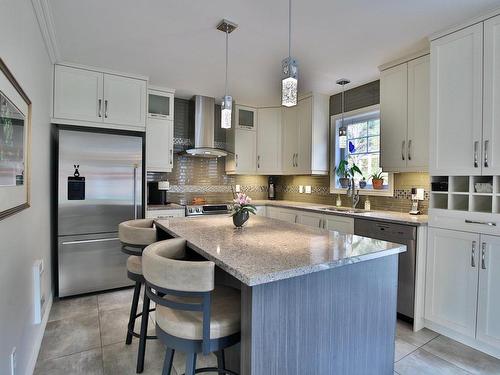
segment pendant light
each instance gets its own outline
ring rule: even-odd
[[[342,96],[341,94],[342,101],[341,106],[342,104],[341,126],[340,124],[338,135],[338,140],[339,148],[344,150],[347,146],[347,128],[344,123],[345,101],[345,85],[350,83],[350,80],[343,78],[338,80],[337,79],[336,83],[342,86]]]
[[[291,107],[297,105],[298,81],[298,62],[291,57],[291,19],[292,7],[291,0],[289,0],[289,35],[288,46],[289,52],[288,57],[282,60],[282,105],[287,107]]]
[[[225,91],[221,106],[221,128],[226,129],[231,129],[232,110],[232,106],[233,102],[232,96],[227,94],[228,78],[228,38],[230,33],[237,28],[237,24],[231,22],[224,19],[218,24],[217,29],[226,33],[226,44],[225,67]]]

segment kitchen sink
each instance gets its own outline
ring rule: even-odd
[[[363,213],[367,212],[367,211],[363,209],[359,209],[346,207],[322,207],[317,209],[324,211],[330,212],[349,213]]]

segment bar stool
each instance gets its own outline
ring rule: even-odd
[[[147,336],[149,313],[155,309],[150,309],[149,298],[144,291],[143,305],[148,307],[141,312],[137,313],[138,306],[141,287],[144,283],[144,279],[142,269],[142,252],[145,247],[155,242],[157,238],[157,233],[152,219],[138,219],[119,223],[119,237],[122,244],[122,251],[127,254],[130,255],[127,260],[127,277],[135,282],[134,291],[127,328],[126,345],[130,345],[133,337],[139,338],[139,344],[137,364],[137,373],[141,373],[144,368],[144,362],[146,343],[146,339],[156,339],[157,336]],[[138,317],[141,317],[141,328],[139,334],[134,332],[135,322]]]
[[[214,286],[214,263],[210,261],[197,262],[182,260],[186,253],[186,241],[180,238],[176,238],[157,242],[148,246],[143,253],[143,270],[146,292],[151,300],[156,301],[156,334],[167,348],[162,375],[170,375],[175,351],[186,352],[186,375],[204,372],[214,372],[233,375],[237,374],[225,368],[224,349],[240,342],[240,294],[238,290],[223,286]],[[197,353],[208,354],[216,352],[218,362],[216,367],[195,369]]]

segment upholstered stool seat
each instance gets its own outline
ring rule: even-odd
[[[222,286],[216,286],[212,293],[211,304],[210,339],[215,339],[234,334],[240,332],[240,293],[233,288]],[[191,340],[203,340],[203,313],[195,311],[189,311],[175,310],[165,306],[158,305],[156,312],[156,322],[163,331],[173,336]],[[177,302],[186,303],[200,303],[200,300],[192,297],[185,297],[167,296],[163,298]]]
[[[152,219],[138,219],[123,222],[119,224],[119,237],[122,244],[122,251],[129,255],[126,263],[127,273],[128,277],[135,282],[134,293],[132,301],[126,339],[126,344],[130,345],[133,337],[139,338],[139,343],[137,363],[137,373],[141,373],[144,367],[144,363],[146,343],[146,339],[155,339],[156,336],[147,336],[147,326],[149,318],[149,312],[155,309],[149,309],[149,300],[145,292],[144,295],[144,304],[148,308],[137,314],[141,286],[144,282],[142,267],[142,252],[145,247],[155,242],[157,238],[157,232]],[[141,316],[141,326],[140,333],[134,332],[135,320]]]
[[[129,256],[126,263],[127,267],[127,271],[134,274],[142,275],[142,260],[140,256]]]
[[[146,293],[156,304],[156,334],[167,348],[162,375],[170,375],[175,350],[186,352],[186,368],[185,375],[192,375],[203,372],[213,372],[234,375],[235,373],[225,368],[224,349],[236,344],[240,339],[240,292],[233,288],[222,286],[215,286],[215,263],[210,261],[186,261],[186,240],[179,238],[155,242],[144,249],[142,262]],[[217,367],[195,369],[197,353],[208,354],[215,351],[218,359]]]

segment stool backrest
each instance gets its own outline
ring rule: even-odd
[[[119,237],[121,242],[125,245],[140,246],[144,246],[143,247],[155,242],[157,238],[157,234],[153,219],[137,219],[123,222],[119,224]]]
[[[150,299],[158,304],[175,310],[198,311],[203,314],[203,341],[202,346],[205,354],[210,353],[210,320],[211,292],[214,288],[215,268],[214,262],[208,261],[186,261],[180,259],[185,258],[186,240],[179,238],[175,238],[154,243],[145,248],[142,255],[142,269],[146,284],[146,291]],[[169,299],[168,296],[185,297],[194,297],[185,302]]]

